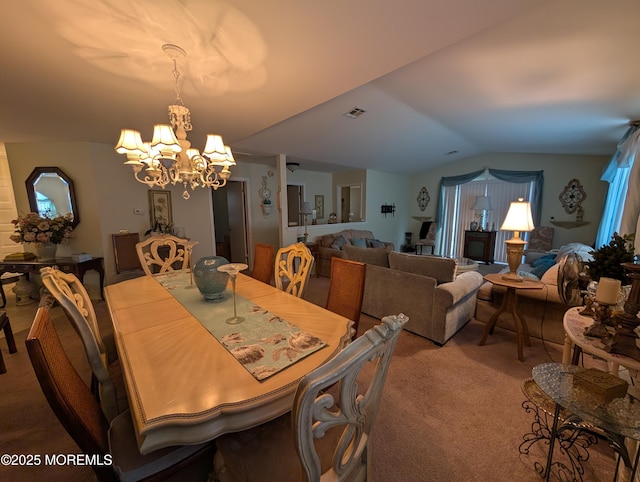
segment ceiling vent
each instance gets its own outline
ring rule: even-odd
[[[351,111],[344,113],[343,115],[348,118],[355,119],[357,118],[366,112],[366,110],[362,108],[358,107],[354,107]]]

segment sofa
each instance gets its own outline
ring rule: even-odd
[[[362,262],[367,264],[362,312],[379,319],[387,315],[403,313],[409,317],[408,323],[404,326],[406,330],[429,339],[438,345],[442,345],[448,340],[472,318],[475,312],[476,294],[483,281],[482,276],[476,271],[457,273],[457,262],[453,259],[434,256],[420,256],[412,254],[390,251],[385,248],[361,248],[353,246],[344,246],[343,250],[347,259]]]
[[[558,292],[558,270],[560,260],[568,253],[576,253],[585,261],[591,260],[592,247],[579,243],[571,243],[558,249],[549,251],[531,250],[525,253],[525,263],[520,266],[518,270],[519,274],[541,281],[543,285],[542,289],[518,291],[518,310],[526,320],[530,336],[560,344],[564,343],[563,315],[570,307],[563,303]],[[501,306],[506,291],[505,287],[495,286],[489,282],[485,282],[478,291],[475,318],[482,322],[487,323],[491,317]],[[497,326],[516,332],[511,315],[505,314],[497,321]],[[509,272],[507,267],[504,271]]]
[[[319,244],[316,270],[319,275],[329,277],[331,268],[331,258],[335,257],[346,258],[343,248],[346,245],[355,245],[352,243],[358,243],[361,247],[374,248],[383,248],[389,251],[395,250],[394,244],[390,242],[378,241],[370,230],[364,230],[348,229],[340,232],[321,236],[315,241]]]

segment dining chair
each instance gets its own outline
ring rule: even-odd
[[[40,271],[43,284],[48,293],[59,303],[75,330],[80,337],[92,370],[92,390],[99,400],[106,416],[110,420],[129,406],[126,395],[113,335],[103,338],[101,335],[98,322],[92,302],[86,290],[78,278],[73,273],[66,273],[50,267],[43,267]]]
[[[304,376],[298,385],[291,412],[265,424],[242,432],[226,434],[215,439],[217,448],[215,468],[220,480],[231,481],[318,481],[371,480],[371,455],[369,451],[371,436],[391,358],[402,328],[408,319],[404,314],[384,317],[380,324],[370,329],[327,362]]]
[[[416,254],[421,254],[424,246],[431,248],[431,254],[434,254],[435,247],[436,241],[436,234],[437,226],[435,222],[428,221],[424,221],[421,226],[419,234],[419,239],[416,243]],[[418,247],[420,252],[418,253]]]
[[[177,270],[187,270],[190,266],[191,260],[192,248],[199,243],[167,234],[162,235],[152,236],[145,240],[136,244],[136,251],[142,267],[146,275],[150,276],[161,273]]]
[[[254,251],[254,258],[253,269],[251,275],[253,278],[270,285],[274,273],[275,259],[275,246],[268,244],[256,243]]]
[[[181,446],[158,450],[142,456],[139,451],[130,412],[126,411],[120,414],[109,423],[99,405],[69,359],[52,322],[49,307],[41,306],[38,310],[25,342],[30,359],[40,386],[52,410],[65,429],[85,454],[99,457],[97,463],[91,465],[99,481],[136,480],[168,480],[169,475],[175,480],[207,480],[212,467],[215,445],[211,443],[189,446]]]
[[[4,332],[6,341],[8,346],[9,353],[12,354],[17,352],[15,340],[9,318],[5,311],[0,311],[0,329]],[[1,352],[0,350],[0,374],[6,373],[7,369]]]
[[[336,257],[331,258],[331,266],[329,290],[328,296],[325,308],[331,311],[347,318],[353,321],[352,332],[352,340],[356,337],[359,324],[364,291],[366,271],[366,264]]]
[[[309,250],[302,241],[279,249],[276,254],[275,279],[277,288],[302,299],[307,284],[314,261],[314,258]]]
[[[112,239],[116,272],[114,278],[114,282],[118,282],[145,275],[136,251],[136,244],[140,241],[138,232],[133,233],[122,233],[112,234]]]

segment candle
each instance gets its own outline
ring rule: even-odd
[[[599,281],[598,286],[596,293],[596,302],[606,305],[614,305],[617,303],[618,295],[621,285],[621,281],[619,280],[603,277],[601,277]]]

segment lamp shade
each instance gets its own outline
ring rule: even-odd
[[[472,210],[480,211],[489,210],[493,210],[491,203],[491,200],[489,196],[477,196],[474,204],[472,208]]]
[[[309,202],[303,202],[302,206],[300,210],[300,214],[302,214],[307,215],[312,214],[312,210],[311,206]]]
[[[530,231],[535,227],[532,218],[530,203],[522,200],[524,199],[519,197],[518,201],[511,202],[507,215],[500,229],[506,231],[526,232]]]
[[[154,126],[153,137],[150,145],[155,149],[160,152],[161,155],[169,157],[175,157],[175,154],[181,152],[182,148],[178,142],[173,130],[169,125],[157,124]]]
[[[213,135],[209,134],[206,141],[204,150],[203,151],[203,155],[207,156],[213,165],[223,165],[227,164],[227,154],[225,146],[221,136],[219,135]]]

